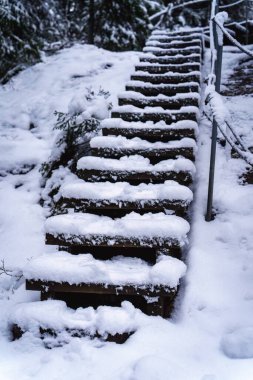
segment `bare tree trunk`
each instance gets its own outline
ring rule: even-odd
[[[89,0],[89,12],[88,31],[88,43],[90,44],[94,44],[94,0]]]

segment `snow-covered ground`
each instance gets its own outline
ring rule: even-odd
[[[242,186],[237,179],[247,166],[242,160],[230,159],[227,150],[218,145],[214,199],[217,215],[214,221],[206,223],[204,219],[205,214],[210,146],[210,125],[204,118],[201,122],[198,144],[196,187],[190,249],[187,259],[188,270],[173,319],[168,321],[158,317],[143,317],[137,331],[122,345],[83,338],[73,338],[65,346],[47,350],[40,340],[28,334],[18,341],[10,342],[7,322],[12,306],[19,302],[37,300],[39,294],[25,291],[22,280],[12,289],[13,279],[4,275],[0,275],[0,380],[56,379],[80,380],[252,380],[253,376],[253,213],[253,185]],[[66,111],[72,98],[81,97],[87,87],[91,86],[97,90],[100,86],[111,92],[111,101],[116,105],[116,95],[123,91],[138,58],[138,53],[112,53],[90,46],[76,46],[66,49],[18,75],[10,84],[0,88],[0,192],[0,259],[4,259],[6,267],[19,268],[31,257],[44,253],[44,212],[38,203],[40,196],[40,181],[39,166],[50,154],[54,138],[53,126],[55,119],[53,110]],[[252,130],[253,120],[252,113],[253,99],[245,96],[226,99],[227,104],[234,117],[236,126],[241,130]],[[225,50],[224,71],[226,77],[240,55],[230,48]]]

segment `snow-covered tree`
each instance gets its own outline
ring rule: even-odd
[[[85,13],[87,20],[86,24],[87,26],[86,33],[90,36],[89,41],[93,41],[97,45],[110,50],[121,50],[140,49],[144,44],[146,38],[149,33],[151,25],[149,21],[149,15],[159,10],[161,5],[160,1],[140,0],[95,0],[90,0],[86,2]],[[88,30],[92,27],[92,31]]]

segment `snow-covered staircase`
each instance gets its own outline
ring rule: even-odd
[[[154,31],[148,41],[135,72],[126,86],[126,91],[119,95],[119,106],[112,110],[111,118],[104,120],[101,126],[101,134],[90,141],[90,156],[84,156],[78,161],[76,169],[76,181],[61,187],[61,196],[56,205],[55,214],[46,220],[46,243],[52,246],[52,251],[30,261],[24,273],[27,289],[41,291],[41,301],[36,308],[28,304],[23,306],[23,315],[19,309],[14,313],[12,329],[15,337],[20,337],[24,331],[35,329],[39,333],[64,329],[80,335],[100,336],[121,342],[120,336],[127,336],[136,330],[136,308],[149,315],[170,316],[181,279],[185,275],[186,267],[182,260],[182,251],[187,245],[187,235],[190,229],[188,209],[193,197],[190,187],[195,173],[194,162],[198,129],[199,95],[201,56],[203,48],[201,30],[194,29],[183,32]],[[117,326],[117,315],[122,312],[126,321],[125,327],[104,329],[101,335],[95,322],[104,309],[93,310],[92,324],[84,308],[75,313],[63,308],[62,300],[71,308],[106,305],[115,307],[104,310],[113,316],[106,318]],[[54,313],[55,309],[66,318],[58,324],[45,317],[50,312]],[[125,303],[119,308],[122,301],[130,301],[134,307]],[[82,319],[82,314],[85,322],[76,323],[76,318]],[[37,323],[29,322],[29,314]]]

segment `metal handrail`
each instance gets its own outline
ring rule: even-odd
[[[246,0],[239,0],[231,4],[228,4],[220,6],[220,9],[226,9],[234,6],[244,2]]]
[[[222,127],[217,121],[214,117],[211,119],[208,114],[204,111],[203,112],[204,115],[212,124],[214,120],[214,118],[218,128],[222,134],[225,139],[229,144],[238,154],[245,162],[253,167],[253,154],[247,149],[248,150],[243,150],[239,148],[238,147],[229,137],[224,131]],[[249,161],[248,156],[252,156],[252,160],[250,160]],[[230,125],[226,122],[225,123],[226,125]]]
[[[210,26],[210,35],[211,41],[210,41],[212,56],[212,64],[211,73],[209,76],[209,85],[212,85],[214,80],[215,85],[215,89],[214,93],[220,93],[223,46],[223,37],[224,35],[236,46],[243,52],[252,58],[253,58],[253,53],[238,42],[224,27],[217,16],[219,8],[219,0],[213,0],[212,7],[212,12]],[[239,136],[235,132],[228,122],[224,119],[222,124],[226,124],[232,133],[235,139],[242,149],[240,149],[224,131],[218,121],[211,106],[213,113],[213,119],[208,118],[212,123],[212,136],[209,175],[208,192],[207,203],[207,210],[205,220],[209,222],[212,218],[213,191],[214,187],[214,177],[216,154],[217,130],[219,129],[226,140],[241,157],[249,164],[253,166],[253,156],[249,149],[245,148]],[[225,22],[228,16],[226,12],[223,12],[221,20]],[[220,30],[221,35],[218,35],[217,26]],[[206,99],[209,103],[210,98]]]
[[[252,58],[253,58],[253,53],[242,45],[226,30],[227,29],[223,27],[216,18],[216,16],[212,19],[222,32],[229,40],[243,52]]]

